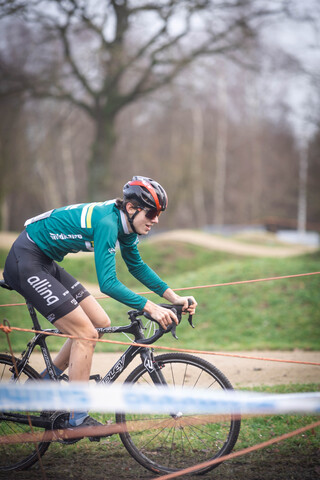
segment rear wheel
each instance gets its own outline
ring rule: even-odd
[[[9,420],[8,419],[5,412],[0,412],[0,437],[15,435],[17,440],[21,439],[20,443],[0,443],[0,471],[22,470],[29,467],[39,460],[49,447],[50,443],[46,442],[26,442],[24,434],[33,432],[36,433],[45,431],[46,429],[32,426],[28,423],[24,424]],[[16,376],[12,357],[8,355],[0,354],[0,382],[24,383],[29,380],[37,380],[41,378],[39,374],[34,369],[27,364],[18,379]],[[13,414],[22,419],[29,421],[27,415],[30,414],[30,418],[40,417],[40,412],[7,412],[9,414]],[[15,363],[19,363],[18,358]]]
[[[212,415],[183,415],[183,411],[175,415],[117,414],[115,419],[120,423],[130,422],[134,429],[134,422],[144,425],[143,430],[127,432],[120,434],[121,439],[128,452],[142,465],[155,473],[169,473],[215,459],[231,452],[237,440],[240,429],[240,419],[231,413],[218,418]],[[161,369],[161,373],[169,387],[208,389],[209,392],[233,389],[231,383],[218,369],[208,362],[200,358],[186,354],[175,353],[157,356],[155,360]],[[157,388],[151,381],[149,373],[143,365],[139,365],[127,378],[126,383],[131,383],[135,385],[148,385]],[[201,474],[206,473],[216,467],[216,465],[198,469],[195,473]]]

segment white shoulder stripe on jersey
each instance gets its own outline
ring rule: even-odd
[[[109,200],[105,202],[95,202],[89,203],[84,206],[82,210],[81,217],[81,227],[84,228],[91,228],[91,225],[89,227],[88,222],[88,213],[90,209],[90,221],[89,223],[91,224],[91,221],[92,209],[97,206],[108,205],[115,202],[115,200]]]
[[[52,209],[39,215],[31,218],[25,221],[24,226],[26,226],[33,223],[44,219],[50,217],[54,209]]]
[[[81,226],[82,228],[86,228],[86,215],[89,208],[92,204],[90,202],[83,207],[81,215]]]

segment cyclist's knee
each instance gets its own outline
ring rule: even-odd
[[[111,325],[111,321],[108,315],[106,315],[106,317],[104,321],[105,323],[104,327],[110,327]]]
[[[80,305],[83,310],[92,323],[96,327],[105,328],[110,326],[111,322],[109,316],[93,296],[90,295],[83,300]]]
[[[79,334],[76,336],[78,336],[80,340],[90,339],[94,340],[93,341],[98,339],[99,337],[97,330],[91,325],[93,324],[89,324],[84,327],[83,327],[79,330]]]
[[[76,343],[87,344],[89,343],[89,339],[95,342],[98,338],[98,333],[95,327],[90,320],[83,310],[78,306],[77,309],[71,312],[65,316],[55,322],[56,327],[64,333],[72,336]]]

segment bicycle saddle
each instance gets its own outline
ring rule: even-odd
[[[6,283],[3,279],[1,280],[0,281],[0,287],[10,290],[14,290],[7,284]]]

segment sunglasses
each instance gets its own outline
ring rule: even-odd
[[[145,208],[141,207],[140,206],[139,211],[140,209],[145,211],[145,215],[148,219],[152,220],[157,216],[159,217],[161,213],[161,212],[154,208]]]

